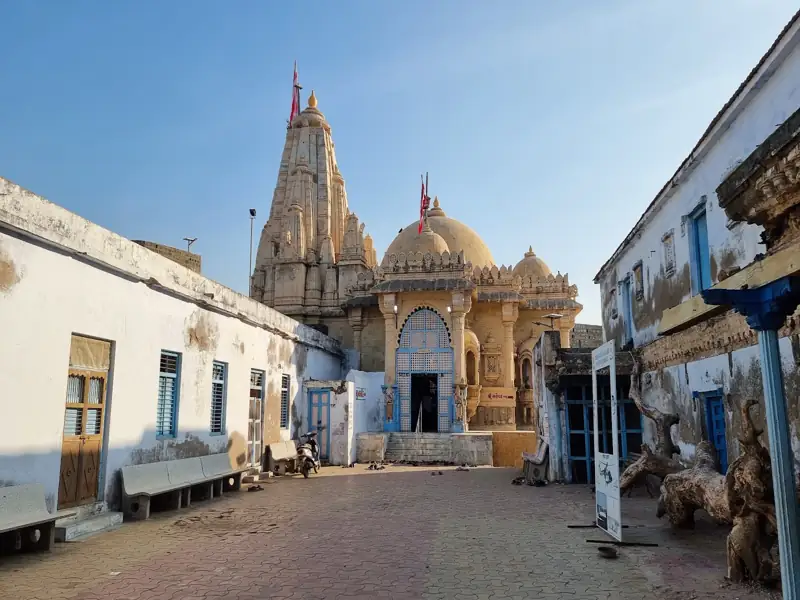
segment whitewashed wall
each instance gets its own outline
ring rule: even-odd
[[[680,417],[680,423],[672,429],[672,438],[681,450],[682,459],[693,460],[697,443],[708,438],[705,421],[705,406],[693,398],[693,392],[708,392],[721,389],[725,397],[727,446],[729,463],[739,455],[739,443],[736,435],[740,430],[741,419],[740,408],[748,398],[757,398],[763,407],[763,390],[760,369],[760,354],[757,346],[751,346],[733,352],[670,367],[644,374],[642,388],[643,401],[663,411],[677,413]],[[779,341],[785,388],[790,407],[789,415],[792,441],[796,464],[800,467],[800,417],[797,413],[797,395],[800,390],[800,378],[795,361],[799,359],[792,346],[792,339],[787,337]],[[645,431],[643,436],[645,443],[652,443],[655,433],[652,422],[644,418]],[[751,412],[758,427],[765,428],[764,415],[755,407]],[[767,444],[766,432],[762,437],[762,442]]]
[[[55,505],[58,487],[70,342],[73,333],[113,342],[101,494],[112,505],[120,499],[114,472],[124,465],[228,451],[235,462],[241,458],[247,434],[250,368],[266,371],[265,442],[291,437],[291,428],[279,429],[281,375],[291,375],[290,427],[298,424],[297,403],[304,405],[302,379],[332,379],[341,377],[341,352],[336,341],[50,203],[0,177],[0,400],[8,427],[0,438],[0,486],[35,481],[45,485],[51,510]],[[156,440],[155,429],[160,351],[166,350],[182,353],[178,427],[176,440]],[[210,435],[211,364],[214,359],[228,363],[226,435]]]
[[[354,422],[355,434],[369,432],[382,432],[384,428],[385,410],[385,404],[383,398],[382,386],[384,382],[384,372],[367,372],[352,370],[347,375],[346,380],[354,382],[355,388]]]
[[[616,339],[621,342],[623,310],[621,293],[616,294],[617,318],[611,318],[612,307],[609,301],[609,289],[631,272],[638,261],[642,261],[644,280],[644,299],[634,301],[634,344],[637,348],[655,339],[662,311],[691,298],[688,263],[689,259],[689,231],[682,224],[682,219],[704,201],[706,206],[709,244],[713,260],[718,269],[747,266],[764,248],[759,239],[761,227],[741,223],[729,229],[726,215],[719,206],[715,190],[730,172],[752,153],[769,135],[800,107],[800,25],[796,24],[774,52],[773,57],[735,102],[698,151],[669,184],[658,204],[631,233],[629,243],[605,268],[599,278],[605,339]],[[670,277],[665,276],[662,236],[670,230],[674,230],[676,273]],[[631,205],[643,207],[650,203],[650,198],[631,198]]]

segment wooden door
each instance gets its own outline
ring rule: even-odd
[[[107,373],[70,369],[68,375],[59,488],[59,509],[93,502],[97,499],[101,459],[106,399],[106,387]]]

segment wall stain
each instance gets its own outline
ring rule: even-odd
[[[762,428],[766,432],[766,422],[763,408],[764,404],[763,383],[759,359],[753,355],[747,364],[736,364],[731,374],[730,392],[726,398],[726,410],[732,412],[730,422],[726,424],[726,437],[729,450],[736,449],[731,454],[734,459],[739,453],[739,444],[737,434],[742,431],[742,423],[741,408],[747,400],[754,399],[758,401],[758,405],[749,411],[756,428]],[[768,439],[765,435],[762,440]]]
[[[298,440],[302,426],[302,418],[299,413],[297,403],[292,403],[291,408],[291,415],[290,415],[292,427],[292,439]]]
[[[212,352],[216,350],[219,338],[219,329],[217,324],[209,313],[201,309],[197,309],[186,319],[185,338],[185,343],[188,348],[195,348],[202,352]]]
[[[295,365],[296,373],[299,378],[302,378],[306,371],[308,359],[308,348],[302,344],[294,344],[294,349],[291,358],[291,363]]]
[[[172,440],[165,440],[157,442],[155,446],[148,448],[138,448],[133,450],[130,455],[129,464],[133,465],[148,464],[155,462],[197,457],[227,451],[228,445],[226,440],[212,446],[188,432],[182,441]]]
[[[280,441],[280,391],[274,380],[268,379],[265,400],[264,445]]]
[[[644,296],[641,300],[633,299],[633,318],[636,330],[640,330],[655,325],[659,322],[664,311],[681,303],[691,292],[691,280],[689,264],[685,263],[683,268],[678,270],[671,276],[667,276],[662,267],[654,278],[652,285],[645,292]]]
[[[0,246],[0,293],[9,293],[15,285],[19,283],[22,278],[22,274],[18,271],[15,263],[9,255]]]

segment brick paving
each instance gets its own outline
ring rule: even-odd
[[[625,499],[626,538],[660,544],[655,548],[625,548],[618,560],[604,560],[586,539],[603,537],[597,530],[566,528],[570,524],[587,524],[593,520],[593,499],[587,487],[553,485],[541,488],[509,485],[515,471],[489,468],[461,472],[442,468],[443,476],[430,476],[431,469],[390,467],[373,473],[361,466],[351,469],[330,468],[306,481],[292,476],[264,484],[264,491],[237,493],[178,512],[160,513],[147,522],[126,524],[121,529],[79,542],[57,545],[53,553],[0,557],[0,598],[24,600],[114,600],[399,599],[660,599],[677,600],[722,598],[764,600],[769,594],[724,584],[724,529],[702,523],[696,531],[675,533],[654,518],[655,501],[645,498]]]

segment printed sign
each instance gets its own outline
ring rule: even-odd
[[[616,385],[615,350],[614,341],[612,340],[592,351],[593,418],[594,430],[595,491],[596,503],[596,525],[618,541],[622,541],[621,509],[619,483],[619,446],[618,409]],[[601,452],[600,435],[599,399],[597,381],[597,371],[607,367],[609,371],[611,412],[612,448],[601,448],[607,452]]]
[[[356,388],[355,391],[356,395],[355,393],[356,400],[365,400],[367,396],[367,390],[364,388]]]

